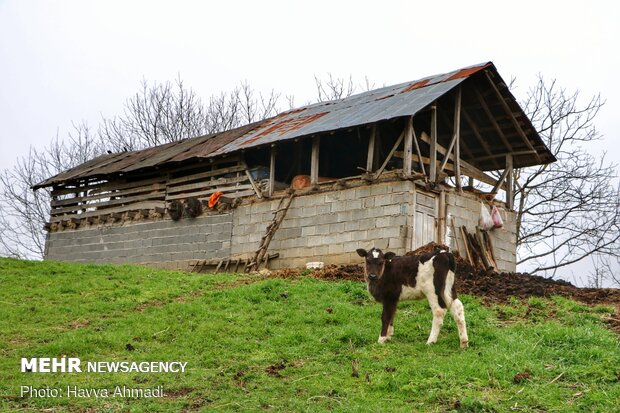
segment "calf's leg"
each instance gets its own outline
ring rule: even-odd
[[[444,316],[445,318],[446,309],[442,308],[439,304],[436,296],[429,296],[428,298],[431,309],[432,310],[433,318],[431,331],[427,342],[428,345],[436,343],[441,328],[443,324]]]
[[[382,326],[380,335],[378,341],[380,343],[384,343],[391,338],[389,331],[390,326],[393,321],[397,306],[397,302],[388,302],[383,302],[382,322]]]
[[[388,338],[390,338],[393,336],[394,332],[394,321],[396,310],[396,308],[395,307],[393,314],[392,312],[392,317],[389,323],[388,331],[387,332]]]
[[[458,299],[454,299],[450,308],[453,318],[457,326],[460,342],[461,348],[466,348],[468,345],[468,338],[466,325],[464,313],[464,308],[462,302]]]

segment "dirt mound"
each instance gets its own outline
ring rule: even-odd
[[[607,289],[579,288],[569,282],[559,279],[555,280],[525,273],[500,273],[490,270],[482,270],[474,268],[465,260],[457,256],[456,286],[459,293],[474,295],[489,303],[496,302],[506,302],[510,297],[527,298],[535,296],[540,297],[547,297],[558,295],[573,299],[591,305],[597,305],[601,304],[612,305],[617,308],[616,315],[620,314],[620,289]],[[288,278],[302,276],[309,276],[317,279],[328,280],[341,280],[364,281],[364,268],[360,265],[329,265],[321,269],[311,271],[307,270],[285,269],[272,272],[268,277],[281,278]],[[405,255],[414,255],[428,253],[437,249],[450,250],[445,245],[430,243]],[[620,318],[611,317],[607,321],[612,328],[620,333]]]

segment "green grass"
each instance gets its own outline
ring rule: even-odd
[[[8,411],[121,411],[142,412],[165,411],[239,411],[456,412],[620,411],[620,352],[618,336],[604,328],[600,318],[614,309],[603,307],[591,308],[562,298],[514,300],[504,306],[484,307],[474,297],[463,296],[471,348],[461,351],[454,321],[447,317],[437,345],[425,346],[432,318],[425,301],[401,303],[396,318],[394,339],[385,345],[377,344],[381,308],[368,297],[364,284],[352,282],[327,282],[310,279],[267,279],[238,275],[199,275],[127,266],[95,266],[0,259],[0,409]],[[20,372],[20,357],[62,357],[77,357],[85,361],[188,361],[188,372],[167,374],[121,373],[114,374],[78,373],[33,374]],[[19,398],[19,386],[112,388],[120,384],[140,389],[162,385],[168,396],[156,399],[106,398]],[[359,377],[352,377],[352,362],[359,364]]]

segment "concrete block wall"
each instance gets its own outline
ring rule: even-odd
[[[280,258],[269,265],[273,268],[292,267],[300,267],[311,261],[320,261],[330,264],[359,262],[360,258],[355,251],[358,248],[370,248],[374,246],[401,254],[405,253],[411,243],[411,230],[413,223],[413,214],[414,184],[407,181],[397,181],[295,197],[285,218],[270,244],[269,251],[280,252]],[[279,201],[274,200],[238,207],[233,214],[233,228],[231,253],[233,257],[250,257],[257,248],[266,228],[271,222]]]
[[[457,247],[456,241],[452,232],[451,221],[453,216],[457,232],[461,226],[465,225],[469,233],[474,232],[479,220],[481,206],[480,205],[480,199],[475,195],[470,193],[464,192],[460,194],[453,191],[446,192],[447,227],[446,232],[446,244],[452,249],[462,249],[462,239],[459,231],[458,236],[458,243],[461,247]],[[494,255],[500,270],[509,272],[516,271],[516,214],[512,211],[506,210],[505,205],[497,204],[505,226],[501,229],[495,229],[489,231],[494,250]]]
[[[46,245],[46,259],[76,262],[101,263],[131,263],[151,265],[163,268],[187,270],[190,260],[201,259],[226,258],[230,255],[232,231],[232,214],[221,214],[174,221],[167,219],[143,222],[127,222],[116,224],[86,227],[50,233]]]
[[[280,258],[270,263],[271,268],[300,267],[311,261],[322,261],[328,264],[351,263],[360,262],[355,249],[377,247],[402,255],[411,248],[413,236],[415,187],[410,181],[394,181],[295,197],[285,218],[270,245],[269,252],[280,252]],[[167,218],[155,221],[137,222],[87,227],[50,233],[48,237],[46,259],[80,262],[107,263],[138,263],[173,269],[187,270],[192,260],[207,260],[221,258],[250,258],[256,250],[267,227],[271,222],[279,200],[268,200],[240,206],[228,214],[204,216],[174,222]],[[452,248],[457,248],[450,224],[452,216],[458,229],[463,224],[472,232],[479,221],[480,202],[475,195],[467,193],[458,194],[450,191],[446,193],[446,211],[448,219],[445,242]],[[515,271],[515,214],[503,209],[504,229],[490,231],[496,259],[501,270]]]

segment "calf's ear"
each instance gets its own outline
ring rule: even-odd
[[[360,257],[366,257],[367,255],[367,251],[363,249],[357,249],[356,251]]]
[[[386,252],[384,255],[384,259],[390,261],[396,256],[396,254],[392,252]]]

